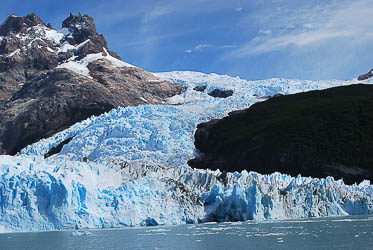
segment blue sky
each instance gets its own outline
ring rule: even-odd
[[[39,0],[27,1],[1,0],[0,19],[4,20],[9,14],[24,15],[35,11],[46,23],[50,22],[55,28],[59,28],[63,20],[70,12],[88,14],[95,19],[98,31],[104,34],[112,50],[117,52],[125,61],[153,72],[177,70],[189,70],[238,76],[248,79],[262,79],[275,77],[309,79],[350,79],[368,71],[373,65],[373,0],[334,1],[320,0],[230,0],[119,0],[105,1],[101,0],[85,1],[75,0],[55,1]]]

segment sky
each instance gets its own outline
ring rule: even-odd
[[[187,70],[230,75],[252,80],[272,78],[323,79],[351,79],[369,71],[373,66],[373,0],[207,0],[113,0],[109,1],[97,0],[66,0],[62,1],[36,0],[31,1],[1,0],[0,19],[4,20],[11,14],[23,16],[33,12],[40,16],[45,23],[50,23],[56,28],[60,28],[62,22],[71,12],[75,15],[79,12],[92,16],[95,20],[98,32],[105,36],[111,50],[117,52],[125,61],[153,72],[180,70]]]

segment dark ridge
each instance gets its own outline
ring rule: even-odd
[[[3,142],[3,147],[8,151],[9,155],[15,155],[27,146],[40,140],[41,139],[47,138],[67,128],[92,116],[98,116],[115,108],[115,106],[109,103],[93,103],[88,105],[77,107],[70,107],[65,110],[63,114],[57,114],[49,121],[35,119],[35,114],[31,112],[19,118],[19,120],[10,129],[6,131],[5,135],[2,140]],[[24,124],[28,124],[26,128],[25,128]],[[13,137],[9,136],[12,133]],[[45,112],[51,112],[49,110]],[[54,117],[55,121],[52,121]]]
[[[233,95],[233,90],[223,90],[215,89],[209,93],[207,94],[209,95],[216,98],[226,98]]]
[[[367,73],[359,76],[358,79],[359,81],[366,80],[372,77],[373,77],[373,69],[372,69]]]
[[[365,179],[373,180],[373,85],[358,84],[349,86],[337,87],[319,91],[313,91],[291,95],[280,96],[255,104],[247,109],[231,113],[231,115],[222,119],[199,124],[195,136],[195,144],[197,149],[204,153],[201,157],[189,161],[189,165],[196,168],[207,168],[230,172],[246,170],[269,174],[277,171],[294,176],[299,174],[321,178],[332,176],[338,179],[342,178],[346,184],[358,183]]]
[[[71,137],[63,141],[59,144],[56,146],[51,148],[44,156],[44,158],[47,158],[53,155],[60,153],[62,149],[64,146],[65,145],[69,143],[74,137],[75,136]]]
[[[207,87],[208,86],[197,86],[193,88],[193,90],[201,92],[204,92]]]

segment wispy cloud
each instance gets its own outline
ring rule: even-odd
[[[317,6],[308,10],[294,10],[292,15],[284,15],[283,10],[278,11],[277,15],[270,18],[277,18],[277,22],[273,24],[273,21],[266,23],[268,30],[260,30],[258,35],[242,46],[229,54],[229,57],[242,57],[274,51],[280,50],[286,47],[292,46],[296,48],[301,48],[305,46],[309,46],[316,45],[336,39],[356,39],[373,41],[373,31],[371,32],[373,25],[373,18],[370,18],[373,11],[373,0],[356,0],[352,2],[336,3],[323,6]]]
[[[150,22],[156,19],[166,15],[172,13],[173,9],[167,6],[157,6],[155,7],[145,14],[142,21],[146,23],[149,22]]]
[[[195,48],[190,49],[186,49],[184,52],[189,54],[192,53],[196,52],[200,52],[208,48],[219,49],[224,49],[237,48],[237,46],[233,45],[220,45],[220,46],[208,44],[199,44],[194,47]]]
[[[152,1],[146,0],[126,1],[120,0],[111,0],[110,4],[106,3],[99,5],[97,5],[88,11],[91,15],[95,16],[100,23],[106,25],[110,25],[121,22],[125,20],[137,18],[141,20],[141,23],[146,23],[155,22],[160,19],[169,15],[183,16],[205,14],[211,13],[223,10],[230,10],[238,12],[242,12],[247,7],[253,5],[252,3],[243,3],[239,0],[225,1],[227,0],[190,0],[186,1],[164,0],[156,0]]]
[[[259,34],[269,35],[273,32],[271,30],[259,30]]]

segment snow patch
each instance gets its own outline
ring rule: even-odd
[[[14,51],[7,56],[8,57],[12,57],[20,53],[20,49],[18,49]]]
[[[73,71],[74,72],[88,77],[91,78],[89,75],[89,68],[88,70],[87,65],[89,64],[85,65],[79,62],[72,61],[68,61],[68,62],[62,64],[56,67],[59,68],[65,68]]]
[[[89,74],[89,70],[87,66],[92,62],[99,59],[106,59],[110,61],[115,67],[134,67],[134,66],[113,57],[109,54],[105,48],[103,48],[103,49],[106,54],[106,56],[104,56],[102,52],[94,54],[89,54],[84,58],[78,61],[72,61],[76,58],[74,57],[70,58],[68,61],[57,66],[57,68],[66,68],[71,70],[77,73],[88,77],[91,78]],[[78,49],[82,47],[88,42],[89,42],[89,39],[82,43],[77,46],[74,47],[74,49]],[[67,44],[65,48],[65,49],[69,48]]]
[[[69,34],[70,34],[68,28],[63,28],[58,30],[57,29],[57,33],[60,33],[64,35],[65,36]]]
[[[61,53],[62,52],[64,53],[70,50],[74,50],[76,47],[72,45],[67,41],[65,41],[60,48],[59,48],[57,53]]]
[[[83,42],[79,44],[75,47],[75,50],[79,50],[86,44],[91,40],[89,39],[88,39]]]
[[[42,34],[43,38],[44,38],[54,43],[59,45],[61,40],[64,38],[64,34],[57,31],[53,29],[51,29],[39,24],[39,25],[32,27],[32,28],[36,34],[37,33]]]
[[[136,67],[126,62],[120,60],[110,55],[106,49],[104,47],[103,49],[106,54],[107,54],[104,58],[108,60],[116,67]]]

